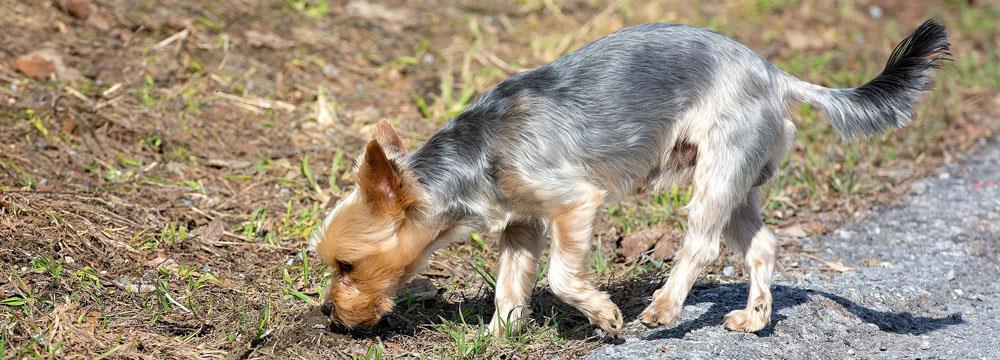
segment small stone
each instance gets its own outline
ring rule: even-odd
[[[873,18],[877,19],[881,18],[883,14],[883,10],[879,7],[874,5],[868,8],[869,15]]]
[[[851,231],[845,230],[840,230],[838,233],[839,237],[843,239],[850,239],[852,236],[853,235]]]
[[[213,220],[213,221],[204,226],[198,227],[190,233],[190,237],[199,239],[201,241],[208,243],[212,243],[221,239],[224,231],[224,224],[218,220]]]
[[[79,73],[72,69],[65,66],[61,56],[53,50],[49,49],[41,49],[19,57],[15,61],[15,65],[16,69],[29,77],[40,80],[48,79],[52,74],[63,80],[71,80],[79,77]]]
[[[346,13],[352,16],[358,17],[370,21],[377,22],[393,30],[401,30],[412,23],[411,19],[415,18],[414,14],[405,8],[393,8],[377,3],[360,0],[354,0],[347,3],[346,8]]]
[[[938,174],[938,178],[941,179],[948,179],[951,177],[950,173],[946,172],[942,172]]]
[[[955,294],[959,296],[963,296],[964,295],[964,291],[960,289],[957,289],[953,290]]]
[[[85,20],[89,18],[93,11],[93,5],[90,0],[66,0],[60,3],[60,7],[67,13],[75,18],[82,20]]]
[[[676,251],[681,241],[679,237],[675,236],[670,236],[668,235],[660,238],[653,249],[653,258],[663,260],[672,258]]]
[[[777,234],[785,236],[795,238],[803,238],[809,235],[808,234],[802,225],[794,225],[789,227],[778,229]]]
[[[955,270],[949,270],[949,271],[946,276],[948,281],[952,281],[955,279],[956,275],[954,271]]]
[[[324,74],[325,75],[331,77],[338,77],[340,74],[340,70],[337,68],[331,65],[325,65],[322,70]]]
[[[244,33],[244,35],[247,39],[247,41],[251,46],[258,47],[276,49],[286,49],[295,46],[292,42],[272,33],[253,30],[249,30]]]
[[[439,291],[438,287],[433,284],[429,279],[422,277],[417,277],[406,285],[405,292],[411,296],[413,301],[424,301],[433,300],[437,298]]]
[[[723,268],[723,275],[727,277],[732,277],[735,273],[735,268],[732,266],[727,266]]]
[[[25,56],[19,57],[15,60],[15,65],[18,70],[29,77],[37,79],[45,79],[56,72],[56,60],[49,57],[50,53],[40,53],[36,52]]]
[[[70,265],[75,264],[75,260],[74,258],[70,256],[66,256],[65,258],[64,256],[64,262],[65,264]]]
[[[631,233],[623,237],[618,244],[616,251],[618,255],[627,260],[632,260],[637,258],[655,245],[666,234],[666,230],[662,227],[655,228]]]
[[[151,285],[141,284],[138,285],[133,283],[132,278],[127,275],[123,275],[115,280],[115,285],[124,290],[129,292],[136,293],[149,293],[155,291],[155,287]]]

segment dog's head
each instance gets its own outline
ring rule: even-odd
[[[339,203],[325,220],[315,250],[332,271],[332,282],[327,291],[322,310],[334,324],[347,328],[370,327],[393,308],[396,291],[418,269],[424,247],[433,235],[433,231],[419,214],[419,208],[424,203],[422,191],[414,178],[398,161],[405,153],[405,148],[397,133],[383,121],[375,127],[374,134],[354,170],[356,189]]]

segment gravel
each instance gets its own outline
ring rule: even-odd
[[[899,205],[872,211],[826,236],[802,238],[803,247],[823,259],[839,259],[854,271],[836,273],[814,259],[801,258],[797,262],[811,269],[793,277],[779,271],[773,288],[774,310],[771,326],[755,334],[730,332],[723,327],[723,314],[746,305],[747,284],[697,284],[678,319],[671,326],[647,330],[635,319],[628,324],[624,341],[604,346],[587,357],[593,359],[680,358],[731,358],[840,359],[864,358],[913,359],[1000,359],[1000,170],[1000,137],[959,165],[943,168],[939,175],[918,181]]]

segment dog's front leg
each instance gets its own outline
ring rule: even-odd
[[[587,260],[592,242],[592,224],[597,211],[603,202],[603,192],[595,191],[591,194],[585,194],[580,200],[558,211],[552,218],[552,240],[551,261],[549,271],[549,283],[554,294],[561,300],[583,312],[592,324],[596,325],[610,336],[617,337],[622,330],[623,320],[620,310],[610,299],[607,293],[597,290],[587,279]]]
[[[490,331],[496,335],[514,334],[522,330],[529,318],[530,310],[530,296],[535,284],[535,277],[538,257],[545,244],[544,227],[540,221],[532,220],[525,222],[510,223],[503,231],[499,240],[500,252],[497,272],[495,296],[495,312],[489,325]]]

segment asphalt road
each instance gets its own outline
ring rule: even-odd
[[[628,324],[624,343],[606,345],[590,355],[590,359],[692,358],[793,359],[840,359],[863,358],[909,359],[1000,359],[1000,143],[999,137],[959,165],[943,168],[938,176],[918,181],[898,205],[874,210],[826,236],[802,239],[804,247],[827,259],[838,259],[855,270],[842,273],[815,268],[801,275],[777,274],[773,290],[774,310],[771,326],[756,334],[732,333],[723,327],[723,315],[745,305],[747,284],[697,285],[679,317],[671,326],[648,330],[635,320]]]

